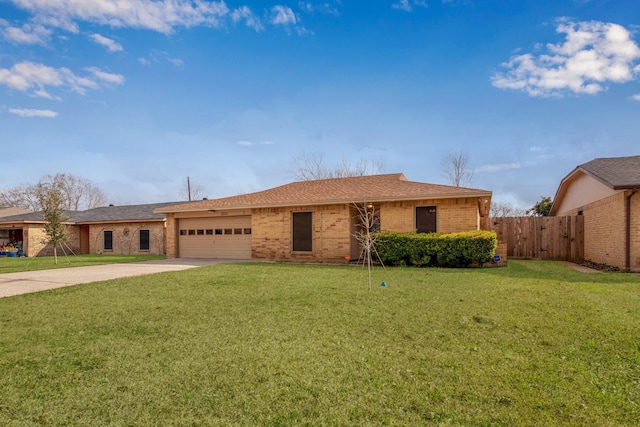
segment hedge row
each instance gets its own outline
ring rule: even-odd
[[[497,237],[495,232],[485,231],[472,231],[446,234],[438,233],[429,233],[425,234],[384,232],[376,234],[375,247],[384,265],[432,266],[449,267],[465,267],[475,262],[481,265],[492,260],[497,247]]]

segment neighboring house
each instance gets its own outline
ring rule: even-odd
[[[550,212],[551,216],[584,215],[584,255],[585,259],[595,262],[635,271],[640,271],[640,189],[640,155],[631,157],[599,158],[578,166],[561,181]]]
[[[155,212],[167,214],[167,243],[166,252],[168,257],[197,258],[256,259],[334,262],[360,258],[360,247],[353,234],[361,224],[356,206],[367,206],[376,216],[377,228],[382,231],[412,232],[455,232],[481,229],[481,219],[488,214],[492,195],[490,191],[408,181],[403,174],[391,174],[296,182],[263,191],[213,200],[205,200],[160,208]]]
[[[15,241],[22,241],[22,234],[16,235],[16,229],[0,229],[0,246],[3,246]],[[0,207],[0,220],[5,217],[16,215],[23,214],[31,212],[30,210],[22,208],[14,207]]]
[[[83,211],[68,211],[64,213],[69,234],[68,249],[77,254],[98,254],[102,253],[119,254],[165,254],[165,215],[153,212],[157,209],[184,201],[138,205],[100,207]],[[43,256],[52,254],[52,247],[48,245],[44,227],[45,222],[43,212],[33,212],[0,218],[0,234],[5,233],[11,236],[12,242],[22,242],[24,252],[26,256]]]

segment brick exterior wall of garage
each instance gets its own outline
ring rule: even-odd
[[[131,222],[107,224],[90,225],[89,230],[89,246],[91,254],[122,254],[126,255],[137,254],[147,254],[160,255],[165,253],[165,231],[164,222],[159,222]],[[149,250],[139,250],[139,230],[149,230]],[[113,231],[113,250],[104,250],[104,231]]]
[[[583,209],[583,214],[585,218],[584,233],[584,257],[588,260],[621,268],[626,268],[626,199],[631,192],[627,191],[618,193],[609,197],[587,205]],[[630,268],[634,271],[640,271],[640,192],[631,197],[631,227]]]
[[[175,214],[169,212],[166,216],[165,243],[166,247],[165,248],[167,258],[175,258],[177,255],[177,235]]]
[[[437,206],[436,228],[438,232],[446,233],[455,232],[477,230],[480,224],[477,199],[473,198],[464,198],[462,199],[456,199],[426,200],[406,202],[390,202],[381,204],[380,211],[381,231],[411,232],[415,231],[415,211],[417,206]]]

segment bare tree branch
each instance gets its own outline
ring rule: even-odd
[[[102,190],[97,187],[89,180],[65,173],[59,173],[55,175],[44,175],[37,185],[23,184],[4,191],[0,192],[0,205],[10,207],[19,207],[35,211],[41,209],[40,202],[38,195],[39,187],[43,186],[48,187],[56,187],[60,192],[63,209],[70,210],[83,210],[106,205],[106,196]]]
[[[328,167],[325,162],[324,155],[320,153],[308,153],[304,152],[300,155],[293,158],[289,171],[292,178],[299,181],[303,181],[332,178],[342,178],[347,177],[371,175],[380,173],[382,169],[381,163],[365,160],[361,160],[353,164],[348,159],[344,159],[339,162],[333,167]]]
[[[447,155],[442,162],[442,169],[443,173],[450,185],[458,187],[466,187],[471,185],[473,181],[474,170],[470,163],[470,158],[467,152],[462,150],[454,150]]]

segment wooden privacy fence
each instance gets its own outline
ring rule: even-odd
[[[489,218],[488,229],[497,232],[498,242],[506,242],[507,248],[507,258],[512,259],[575,260],[584,258],[584,216],[562,216],[560,217],[507,217]]]

